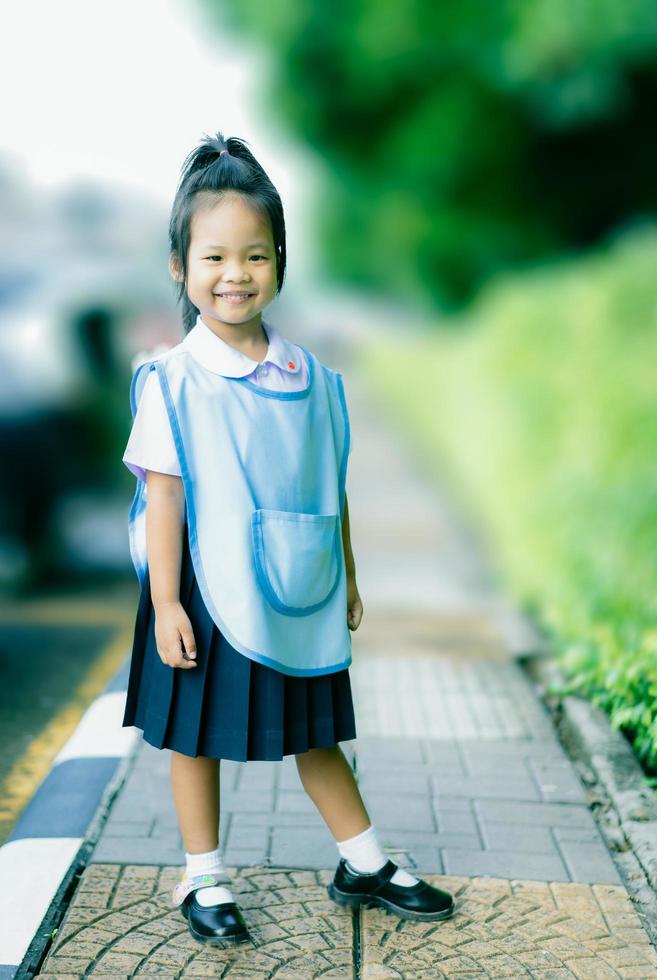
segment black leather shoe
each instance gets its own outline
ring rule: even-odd
[[[199,888],[223,883],[218,875],[208,874],[187,878],[185,875],[173,890],[172,899],[174,906],[179,907],[182,914],[187,920],[189,929],[194,939],[204,944],[220,946],[229,943],[237,943],[249,941],[251,937],[241,911],[234,901],[224,902],[209,906],[200,905],[196,898],[196,892]]]
[[[422,880],[411,886],[400,886],[390,882],[398,866],[390,860],[378,871],[370,874],[364,874],[354,871],[343,857],[339,863],[332,883],[327,886],[328,894],[338,905],[356,907],[381,907],[405,919],[428,921],[450,918],[455,909],[455,903],[450,893],[434,887]]]
[[[180,907],[182,913],[187,920],[189,929],[194,939],[202,943],[210,945],[224,945],[224,943],[237,943],[249,941],[251,937],[240,909],[235,902],[226,902],[211,906],[201,906],[196,899],[196,892],[191,892],[184,900]]]

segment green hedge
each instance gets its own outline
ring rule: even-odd
[[[447,313],[465,307],[482,283],[502,270],[597,241],[629,215],[657,209],[653,159],[657,150],[653,108],[657,77],[657,22],[653,0],[462,0],[456,3],[417,0],[317,0],[311,4],[285,0],[249,4],[242,0],[199,0],[210,30],[255,42],[266,50],[266,72],[254,82],[263,107],[311,151],[320,182],[306,218],[326,270],[344,283],[378,290],[409,303],[422,296],[427,306]],[[394,255],[394,275],[385,259]]]
[[[657,228],[649,225],[621,235],[602,249],[490,283],[466,318],[440,322],[434,334],[378,338],[362,347],[362,370],[381,389],[413,439],[461,500],[490,542],[502,581],[548,631],[572,691],[587,697],[608,712],[614,727],[623,730],[646,766],[657,767],[657,277]]]

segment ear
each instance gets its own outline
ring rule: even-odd
[[[184,277],[183,276],[176,253],[170,253],[168,261],[169,273],[176,282],[182,282]]]

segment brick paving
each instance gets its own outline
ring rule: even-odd
[[[447,922],[415,924],[372,908],[355,916],[332,905],[324,889],[337,863],[337,849],[326,827],[302,789],[292,756],[280,762],[222,762],[220,846],[255,942],[238,949],[206,949],[193,942],[181,914],[169,906],[169,894],[184,858],[168,780],[169,755],[142,743],[41,972],[42,977],[122,976],[338,977],[388,978],[415,977],[657,978],[657,958],[594,819],[587,793],[558,741],[549,716],[507,647],[495,613],[500,600],[481,551],[409,454],[391,418],[386,421],[351,371],[347,391],[355,443],[347,484],[354,550],[366,616],[353,638],[352,680],[359,738],[344,745],[383,845],[394,860],[457,896],[457,913]]]
[[[657,954],[650,944],[622,886],[546,883],[529,880],[429,876],[429,880],[454,892],[458,909],[447,923],[405,923],[377,908],[362,913],[359,931],[354,933],[352,912],[337,908],[325,894],[331,872],[253,867],[232,871],[232,882],[250,929],[253,942],[238,947],[204,948],[193,940],[179,911],[169,907],[169,895],[179,873],[175,867],[94,865],[87,870],[39,977],[62,980],[89,976],[182,978],[187,977],[324,977],[335,978],[496,977],[587,978],[647,978],[657,976]],[[357,950],[353,936],[361,935]]]
[[[170,893],[179,876],[178,869],[153,866],[96,865],[87,870],[40,977],[60,978],[102,975],[118,978],[149,975],[164,978],[185,977],[250,976],[341,977],[352,976],[352,913],[337,908],[328,898],[325,886],[330,877],[329,872],[248,868],[234,874],[233,884],[254,942],[245,946],[208,949],[192,939],[181,913],[170,906]]]
[[[367,910],[363,915],[361,976],[365,978],[478,977],[524,977],[557,980],[574,977],[589,980],[613,978],[648,978],[657,976],[657,953],[649,942],[624,888],[615,885],[546,884],[537,881],[449,877],[435,880],[453,891],[459,906],[456,914],[445,923],[432,924],[404,923],[401,928],[390,925],[390,917],[381,910]]]

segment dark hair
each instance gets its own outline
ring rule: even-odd
[[[188,333],[195,323],[199,312],[187,295],[187,263],[191,234],[191,222],[199,202],[196,198],[232,190],[244,195],[262,215],[269,218],[274,243],[277,277],[277,294],[281,291],[285,274],[286,258],[285,226],[283,208],[279,194],[264,170],[247,147],[247,142],[233,136],[225,139],[222,132],[217,132],[214,138],[204,133],[204,140],[185,158],[172,208],[169,225],[169,253],[175,255],[182,273],[182,281],[177,284],[177,301],[182,303],[183,332]]]

